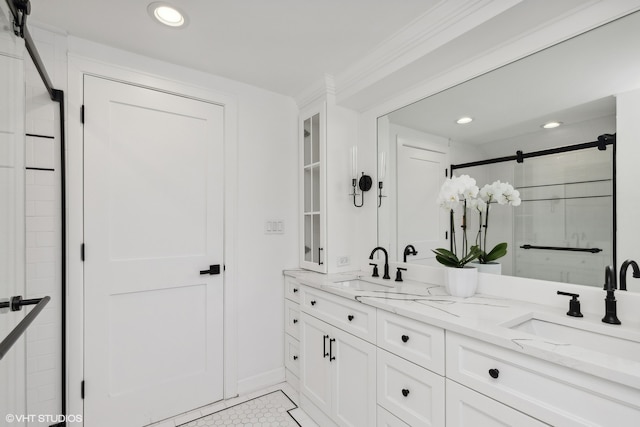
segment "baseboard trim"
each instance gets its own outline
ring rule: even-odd
[[[285,381],[285,367],[280,367],[273,370],[269,371],[247,378],[238,381],[238,386],[237,390],[239,395],[243,395],[258,390],[281,383]]]

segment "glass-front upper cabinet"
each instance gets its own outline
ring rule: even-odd
[[[301,202],[302,222],[300,256],[300,267],[326,273],[326,265],[324,261],[326,257],[325,248],[325,223],[326,219],[324,203],[325,181],[325,119],[322,109],[308,110],[308,114],[301,114],[300,132],[301,148],[301,177],[302,187]]]

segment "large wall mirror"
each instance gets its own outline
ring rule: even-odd
[[[602,135],[616,135],[616,95],[640,87],[640,17],[639,11],[378,118],[378,173],[383,182],[378,210],[378,243],[390,249],[391,260],[437,266],[431,249],[450,246],[450,216],[435,203],[440,187],[446,176],[467,174],[475,179],[481,188],[498,180],[510,183],[520,192],[520,206],[491,205],[487,248],[504,241],[508,243],[508,254],[500,258],[501,274],[602,287],[604,266],[612,264],[615,256],[615,144],[576,150],[554,150],[558,148],[594,142]],[[517,157],[516,152],[535,153],[551,149],[552,154],[507,161],[484,161],[504,157]],[[472,245],[479,226],[479,217],[472,214],[468,216],[468,239]],[[465,124],[456,123],[461,117],[471,117],[472,121]],[[413,245],[417,252],[404,253],[407,245]],[[559,122],[556,128],[543,128],[549,122]]]

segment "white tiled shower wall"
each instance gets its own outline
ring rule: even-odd
[[[26,133],[40,137],[26,136],[26,168],[54,169],[54,171],[26,169],[26,297],[33,298],[49,295],[51,300],[36,322],[28,331],[26,336],[27,348],[27,401],[26,408],[28,414],[45,415],[57,415],[61,413],[61,233],[60,153],[59,105],[51,100],[32,62],[26,59]],[[64,74],[60,72],[61,67],[66,67],[66,60],[58,54],[55,44],[56,37],[42,37],[38,40],[37,31],[34,35],[38,46],[39,53],[45,63],[54,87],[64,89],[58,85],[64,82]],[[28,426],[47,426],[52,423],[42,423],[28,421]]]

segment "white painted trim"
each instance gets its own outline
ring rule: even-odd
[[[238,381],[238,391],[239,395],[243,395],[284,382],[286,377],[284,367],[281,367]]]
[[[67,278],[67,414],[83,414],[83,402],[80,395],[80,384],[83,379],[84,321],[84,271],[79,251],[83,240],[83,127],[80,121],[80,108],[83,103],[83,76],[88,74],[162,91],[224,106],[225,145],[224,150],[225,178],[224,189],[225,211],[224,228],[225,237],[224,314],[224,398],[230,398],[238,395],[237,368],[238,343],[237,330],[237,257],[236,253],[237,211],[238,107],[236,97],[206,88],[140,71],[80,56],[69,54],[68,68],[67,125],[67,252],[68,267]],[[87,383],[86,388],[89,394],[92,386]]]
[[[523,0],[468,0],[464,1],[441,1],[382,43],[372,52],[352,65],[336,77],[341,98],[347,98],[374,83],[393,73],[451,41],[456,38],[520,3]]]
[[[334,97],[336,89],[335,84],[334,76],[326,73],[323,78],[317,81],[301,93],[295,98],[296,103],[299,109],[305,108],[313,104],[324,101],[330,97]]]

